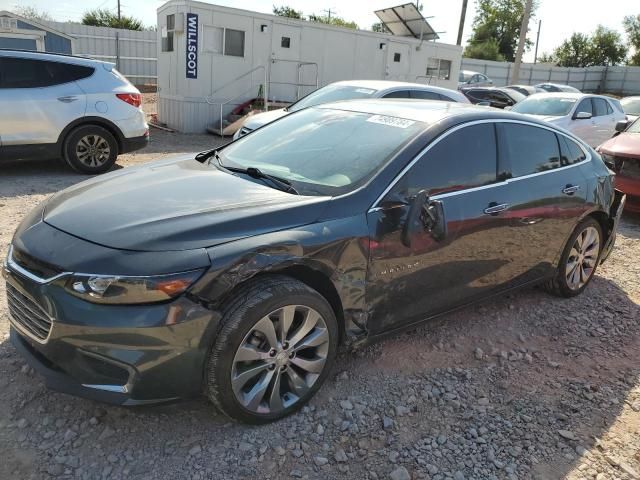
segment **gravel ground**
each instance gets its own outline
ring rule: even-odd
[[[617,247],[583,296],[568,300],[554,298],[537,289],[526,289],[435,320],[418,329],[378,343],[356,353],[341,353],[335,371],[314,400],[301,412],[275,424],[253,427],[230,423],[202,399],[162,407],[129,409],[109,406],[48,391],[37,374],[27,367],[8,341],[9,324],[3,282],[0,282],[0,406],[0,479],[230,479],[234,478],[385,479],[401,480],[418,479],[640,479],[640,217],[625,216],[620,229]],[[5,163],[0,171],[0,254],[3,258],[12,234],[21,218],[48,195],[85,178],[51,162]],[[216,144],[216,136],[175,134],[153,130],[149,148],[120,158],[121,168],[180,152],[199,151]],[[147,95],[147,107],[152,108],[152,97]]]

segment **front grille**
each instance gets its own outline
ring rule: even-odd
[[[614,157],[615,161],[616,169],[619,173],[627,177],[640,178],[640,160],[617,156]]]
[[[41,307],[31,299],[20,292],[11,285],[7,283],[7,298],[10,316],[15,324],[23,330],[39,340],[45,340],[48,336],[52,326],[51,320]]]
[[[61,273],[63,270],[55,266],[34,257],[20,250],[14,246],[11,251],[12,253],[12,261],[27,271],[40,278],[50,278]]]

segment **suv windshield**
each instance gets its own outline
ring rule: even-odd
[[[329,85],[315,91],[286,108],[288,112],[294,112],[305,108],[336,101],[352,99],[372,98],[377,90],[372,88],[368,88],[349,85]]]
[[[546,116],[565,116],[570,112],[577,100],[578,99],[572,98],[552,97],[538,98],[534,96],[526,98],[512,108],[512,111],[519,113]]]
[[[629,115],[640,116],[640,97],[636,98],[631,98],[619,100],[622,105],[624,112]]]
[[[627,128],[626,133],[634,133],[639,134],[640,132],[640,118],[638,119],[637,119]]]
[[[241,168],[254,167],[265,173],[290,181],[299,193],[314,195],[335,195],[348,192],[363,184],[385,165],[388,160],[401,148],[424,129],[424,123],[396,117],[318,107],[301,111],[278,120],[229,145],[220,151],[220,161],[223,166]]]

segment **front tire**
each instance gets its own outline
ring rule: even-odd
[[[95,125],[84,125],[73,130],[67,137],[63,146],[63,157],[69,167],[78,172],[88,174],[98,174],[106,172],[112,167],[116,160],[118,155],[118,145],[114,136],[107,130],[102,127]]]
[[[603,244],[603,238],[601,226],[595,219],[588,217],[577,226],[566,245],[560,260],[557,272],[554,278],[548,281],[545,285],[546,290],[558,296],[567,297],[572,297],[582,293],[595,274],[599,262]]]
[[[239,289],[223,311],[222,326],[212,347],[206,366],[205,382],[207,396],[222,413],[237,421],[255,424],[268,423],[293,413],[309,401],[327,377],[335,359],[338,341],[338,327],[334,312],[325,298],[305,284],[289,277],[278,275],[270,275],[253,279]]]

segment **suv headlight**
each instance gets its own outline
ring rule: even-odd
[[[110,304],[136,304],[162,302],[176,297],[184,292],[200,278],[204,269],[179,273],[154,276],[142,276],[138,277],[130,276],[79,274],[72,274],[65,283],[66,290],[73,295],[93,303]]]

